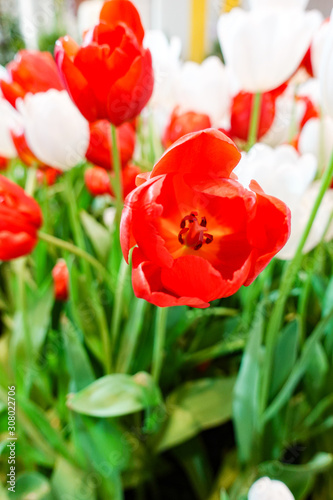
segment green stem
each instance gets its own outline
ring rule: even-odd
[[[324,173],[321,184],[320,189],[313,207],[310,216],[294,257],[286,267],[282,278],[278,298],[267,326],[266,345],[266,351],[263,372],[263,379],[261,403],[261,412],[264,412],[267,404],[271,377],[274,352],[283,317],[286,302],[295,280],[302,261],[302,252],[312,227],[314,221],[321,203],[330,185],[333,174],[333,153],[329,165]]]
[[[115,175],[113,185],[114,190],[116,198],[116,211],[117,209],[116,219],[119,224],[123,205],[123,191],[121,169],[121,165],[116,132],[116,128],[112,123],[111,126],[112,151],[113,162],[113,166]]]
[[[168,308],[162,308],[158,307],[156,313],[155,331],[154,340],[153,352],[152,367],[152,376],[157,385],[158,384],[161,372],[163,362],[165,341],[167,320]]]
[[[130,269],[130,267],[123,258],[122,259],[118,276],[115,298],[115,301],[113,309],[111,329],[111,336],[113,345],[116,346],[118,338],[120,324],[121,320],[123,306],[125,287],[126,283]]]
[[[251,149],[257,141],[258,131],[260,119],[261,103],[262,98],[262,94],[259,92],[254,95],[252,106],[251,116],[249,132],[247,150]]]
[[[57,247],[61,249],[69,252],[79,257],[88,263],[95,268],[108,284],[114,289],[114,284],[110,276],[104,266],[96,259],[91,255],[85,251],[69,242],[63,240],[54,236],[45,233],[41,231],[38,233],[39,239],[53,246]]]
[[[21,313],[22,317],[22,322],[26,354],[25,366],[27,370],[24,379],[24,384],[28,391],[30,386],[33,364],[33,345],[29,325],[27,311],[27,301],[26,292],[25,275],[26,257],[20,259],[18,263],[18,308]]]
[[[27,171],[27,177],[26,181],[25,190],[28,195],[33,196],[35,190],[37,177],[37,169],[35,166],[31,166]]]

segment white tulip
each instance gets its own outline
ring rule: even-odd
[[[162,106],[172,110],[175,104],[175,97],[176,83],[181,65],[180,61],[181,49],[181,39],[173,36],[169,42],[165,34],[159,30],[148,30],[145,34],[143,45],[151,51],[154,71],[154,89],[152,98],[150,102],[151,106]]]
[[[323,111],[328,114],[333,118],[333,15],[332,13],[330,22],[328,24],[328,30],[320,62],[319,77],[321,87],[322,99],[322,103]]]
[[[287,204],[291,211],[297,206],[300,199],[315,178],[317,167],[317,162],[314,156],[309,154],[300,156],[292,146],[288,145],[284,145],[280,146],[275,149],[263,144],[257,144],[247,153],[243,153],[241,160],[234,171],[243,185],[247,187],[252,179],[256,180],[265,192],[280,199]]]
[[[326,41],[330,31],[330,26],[328,22],[324,22],[317,31],[314,36],[311,46],[311,62],[314,75],[317,79],[319,77],[320,67]]]
[[[321,118],[312,118],[306,123],[301,132],[298,145],[299,150],[302,154],[309,153],[313,154],[316,157],[321,168],[324,168],[328,166],[333,150],[333,119],[328,116]]]
[[[0,97],[0,156],[7,158],[13,158],[17,156],[17,152],[11,137],[11,131],[21,127],[22,125],[22,121],[21,117],[17,111],[4,99]]]
[[[280,199],[287,204],[291,211],[291,236],[284,248],[278,253],[277,257],[284,260],[293,258],[310,215],[320,186],[320,182],[314,181],[317,169],[317,162],[315,157],[310,154],[299,155],[292,146],[286,145],[274,149],[262,144],[257,144],[247,154],[243,152],[242,159],[234,171],[242,185],[247,187],[252,179],[256,180],[266,193]],[[322,239],[333,209],[333,190],[329,190],[325,196],[312,227],[304,249],[305,254],[317,246]]]
[[[22,100],[17,101],[17,106],[23,117],[25,130],[25,137],[30,148],[37,158],[42,162],[52,167],[60,169],[65,171],[70,169],[84,159],[89,143],[89,125],[87,121],[81,114],[73,103],[66,91],[59,91],[52,89],[46,92],[33,95],[29,94]]]
[[[276,103],[274,120],[270,128],[265,135],[261,138],[260,142],[268,145],[274,147],[281,145],[289,141],[293,126],[298,131],[302,119],[306,110],[306,104],[302,101],[295,101],[295,88],[292,86],[288,86],[287,90],[277,98]]]
[[[176,94],[176,102],[180,107],[182,111],[192,111],[207,114],[211,119],[213,126],[222,126],[223,122],[229,115],[231,103],[231,87],[229,71],[227,69],[218,57],[212,56],[205,60],[201,65],[194,62],[186,62],[181,69],[177,83]]]
[[[308,221],[320,189],[321,181],[316,181],[307,189],[297,205],[292,212],[291,223],[291,235],[286,245],[276,256],[283,260],[291,260],[294,256]],[[327,230],[330,219],[333,212],[333,190],[331,189],[326,192],[319,209],[304,247],[303,253],[307,253],[316,247],[322,240],[325,233],[325,240],[329,241],[333,239],[332,224],[329,230]]]
[[[269,91],[276,88],[289,79],[297,69],[310,45],[312,38],[322,21],[322,16],[319,11],[305,11],[296,8],[284,9],[255,9],[248,12],[235,7],[230,13],[221,15],[218,22],[218,36],[227,66],[231,68],[238,80],[243,90],[253,93]]]
[[[255,482],[251,487],[248,494],[248,500],[295,500],[294,497],[286,485],[280,481],[276,480],[272,480],[267,477],[264,477]]]

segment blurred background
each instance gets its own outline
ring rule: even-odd
[[[76,39],[80,39],[80,34],[92,24],[98,15],[101,3],[99,0],[0,0],[0,64],[4,65],[12,59],[17,50],[24,47],[53,51],[54,42],[61,35],[68,33]],[[146,29],[162,29],[168,37],[179,36],[182,42],[182,55],[184,59],[191,59],[199,62],[216,50],[216,22],[219,15],[222,11],[227,11],[236,6],[247,7],[247,0],[133,0],[140,12]],[[318,8],[328,17],[332,8],[332,2],[328,0],[311,0],[308,8]]]

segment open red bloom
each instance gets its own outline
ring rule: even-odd
[[[111,185],[111,180],[114,175],[113,173],[109,174],[104,168],[95,165],[94,167],[88,168],[85,173],[85,183],[88,190],[92,196],[97,196],[109,194],[109,195],[114,196],[113,189]],[[124,196],[127,196],[136,187],[135,180],[140,171],[139,167],[129,164],[122,169],[122,179]]]
[[[199,131],[211,127],[211,121],[208,115],[194,112],[192,111],[181,113],[177,107],[172,113],[170,120],[165,130],[163,138],[163,144],[165,148],[169,147],[180,138],[189,133]]]
[[[90,124],[90,141],[88,149],[86,153],[86,158],[92,163],[110,170],[113,168],[111,135],[110,124],[107,120],[100,120]],[[124,123],[117,128],[117,142],[122,165],[126,165],[133,156],[135,147],[135,132],[130,123]]]
[[[22,188],[6,178],[0,175],[0,260],[7,261],[29,254],[33,249],[37,242],[37,232],[42,224],[42,214],[39,206],[34,199],[27,195]]]
[[[59,301],[67,301],[69,296],[69,272],[65,261],[61,259],[56,264],[52,271],[52,275],[54,283],[54,289],[55,299]]]
[[[121,224],[121,242],[123,253],[127,260],[129,249],[136,245],[133,252],[133,286],[135,295],[159,306],[187,305],[202,308],[207,307],[212,300],[232,295],[243,285],[249,285],[287,241],[290,233],[290,211],[283,202],[265,194],[256,182],[252,181],[249,190],[243,187],[232,172],[240,160],[240,154],[233,142],[221,132],[211,129],[187,135],[175,143],[161,158],[145,181],[126,198]],[[145,180],[141,174],[138,181]]]
[[[6,67],[9,77],[9,81],[1,80],[0,85],[2,91],[5,98],[14,106],[17,98],[22,98],[28,93],[33,93],[44,92],[50,89],[63,90],[64,88],[62,83],[54,60],[52,56],[49,52],[42,52],[31,50],[20,50],[13,61],[9,63]]]
[[[55,57],[70,95],[82,114],[91,122],[102,119],[106,119],[117,126],[136,117],[147,103],[152,93],[153,87],[153,75],[151,54],[149,50],[143,48],[142,43],[144,32],[138,12],[132,3],[128,0],[109,0],[103,4],[100,16],[100,23],[91,30],[85,34],[83,44],[80,48],[73,39],[67,36],[57,41],[55,51]]]

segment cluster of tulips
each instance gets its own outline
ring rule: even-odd
[[[333,163],[330,159],[333,148],[333,20],[325,20],[318,11],[305,11],[307,0],[250,0],[250,11],[236,8],[218,19],[217,32],[223,59],[212,55],[200,64],[180,61],[181,43],[157,31],[144,32],[137,8],[128,0],[107,0],[102,6],[97,23],[84,33],[81,45],[67,35],[56,42],[54,54],[23,49],[0,73],[0,262],[2,270],[12,261],[19,292],[19,306],[28,354],[33,357],[34,340],[29,336],[24,295],[42,260],[47,262],[57,302],[80,303],[80,279],[72,264],[78,258],[88,292],[100,301],[95,291],[106,285],[106,302],[96,305],[96,337],[101,337],[101,349],[90,336],[84,341],[107,374],[129,370],[138,348],[136,322],[143,322],[143,301],[136,300],[133,320],[122,343],[122,331],[129,313],[124,305],[130,293],[158,307],[151,367],[154,381],[158,385],[162,368],[169,306],[205,309],[215,300],[231,298],[244,286],[250,287],[274,258],[290,262],[278,293],[279,297],[267,330],[267,358],[261,399],[264,418],[269,407],[274,355],[284,317],[284,308],[301,265],[303,255],[333,239]],[[301,499],[310,488],[290,491],[276,476],[265,477],[251,485],[259,474],[252,471],[240,489],[235,489],[230,497],[235,499],[248,494],[248,500]],[[20,382],[26,394],[31,392],[34,382],[30,376]],[[254,436],[264,449],[265,434],[261,427]],[[266,292],[259,282],[253,300]],[[80,403],[67,403],[72,410],[80,412]],[[63,194],[61,210],[57,216],[58,194]],[[87,410],[81,412],[96,417],[104,414]],[[125,278],[131,268],[131,290]],[[100,498],[119,499],[109,492]],[[221,485],[221,499],[229,498]],[[72,321],[72,313],[62,312]],[[111,330],[106,324],[111,315]],[[258,383],[249,377],[248,384]],[[67,215],[71,230],[67,231]]]

